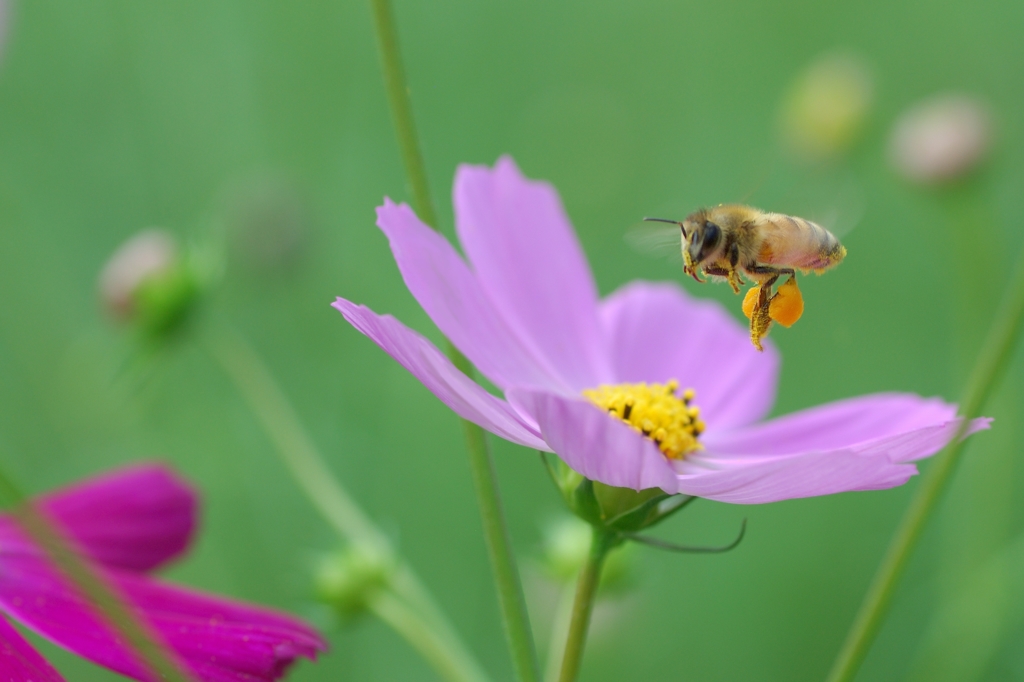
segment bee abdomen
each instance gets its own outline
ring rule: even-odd
[[[762,259],[765,255],[772,254],[765,260],[776,265],[793,267],[805,270],[823,270],[833,267],[843,260],[846,254],[846,250],[832,233],[814,222],[802,218],[780,214],[770,214],[770,222],[775,228],[762,247]]]

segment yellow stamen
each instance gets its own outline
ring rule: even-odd
[[[583,391],[583,395],[613,416],[621,420],[656,443],[665,456],[671,459],[679,459],[702,448],[696,439],[706,426],[699,418],[699,407],[690,404],[696,396],[692,389],[686,389],[679,398],[676,394],[679,388],[678,381],[672,380],[664,384],[650,383],[604,385]]]

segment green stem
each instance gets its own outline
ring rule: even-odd
[[[540,682],[539,667],[518,569],[506,527],[493,462],[483,430],[473,423],[463,420],[464,431],[468,447],[472,476],[482,519],[487,547],[497,588],[509,646],[519,679],[525,682]],[[463,359],[464,368],[470,364]]]
[[[482,682],[487,679],[474,660],[451,648],[444,634],[429,626],[419,615],[417,611],[392,592],[384,590],[369,600],[368,606],[373,613],[405,638],[434,668],[443,678],[452,682]]]
[[[0,471],[0,486],[7,501],[11,503],[12,513],[22,527],[86,600],[104,619],[118,640],[126,643],[146,671],[154,678],[171,682],[190,682],[194,678],[183,669],[173,653],[169,652],[150,629],[92,565],[75,552],[61,533],[21,492],[9,477]]]
[[[290,403],[259,356],[243,338],[226,325],[222,325],[209,342],[210,353],[221,365],[274,443],[276,451],[306,497],[343,539],[385,556],[393,555],[390,543],[332,474]],[[488,679],[418,577],[408,565],[400,562],[389,586],[390,593],[404,600],[409,606],[402,618],[403,628],[399,633],[406,637],[415,620],[420,629],[432,633],[428,639],[418,634],[410,643],[423,653],[424,641],[433,647],[427,659],[432,662],[440,660],[457,662],[460,676],[450,678],[453,682]],[[437,670],[444,675],[452,666]]]
[[[510,650],[518,678],[524,682],[538,682],[540,678],[538,663],[518,570],[507,531],[492,459],[483,429],[473,423],[463,420],[472,473],[484,527],[484,531]],[[426,171],[415,126],[408,86],[403,69],[394,17],[389,0],[372,0],[372,4],[385,82],[403,161],[412,192],[412,205],[418,216],[435,230],[438,224],[436,211],[430,194]],[[473,375],[472,365],[449,342],[448,354],[459,369],[469,376]]]
[[[385,84],[404,166],[412,193],[412,205],[419,218],[436,230],[438,224],[437,216],[431,196],[423,157],[415,125],[409,89],[405,76],[394,17],[389,0],[372,0],[372,4]]]
[[[386,554],[391,554],[390,543],[363,512],[330,471],[288,400],[259,356],[239,334],[224,324],[211,339],[210,348],[213,356],[220,364],[265,429],[285,465],[312,504],[343,538]]]
[[[562,663],[562,646],[568,636],[574,605],[575,583],[569,583],[563,588],[557,604],[551,627],[544,678],[545,682],[557,682]]]
[[[599,586],[601,570],[607,554],[615,545],[617,541],[616,535],[595,526],[593,530],[593,537],[590,552],[578,579],[568,635],[563,656],[559,682],[574,682],[578,676],[596,594]]]
[[[886,615],[899,580],[922,533],[954,471],[964,447],[963,438],[971,419],[978,415],[999,380],[1015,346],[1024,316],[1024,251],[1022,251],[1014,274],[972,373],[962,404],[963,419],[953,440],[935,460],[924,476],[891,542],[886,555],[876,574],[843,646],[828,677],[828,682],[848,682],[854,678]]]

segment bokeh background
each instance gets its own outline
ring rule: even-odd
[[[289,480],[258,423],[199,342],[202,325],[224,319],[241,329],[270,366],[339,476],[419,571],[486,668],[499,680],[512,679],[458,422],[438,401],[327,305],[339,294],[397,316],[437,341],[440,337],[403,286],[372,213],[384,196],[408,197],[382,83],[368,2],[34,0],[10,6],[0,80],[0,457],[26,488],[38,492],[132,460],[158,458],[174,463],[205,495],[199,544],[169,575],[190,585],[292,610],[328,630],[333,650],[315,665],[299,664],[292,680],[428,680],[436,677],[404,642],[371,617],[341,626],[311,598],[313,567],[338,541]],[[399,0],[395,8],[424,151],[445,233],[451,235],[450,186],[456,165],[512,154],[527,174],[552,181],[561,192],[604,294],[633,278],[682,281],[679,264],[633,252],[622,236],[643,215],[682,217],[698,206],[737,200],[813,218],[830,211],[856,228],[846,234],[848,261],[825,277],[802,280],[807,314],[793,329],[773,331],[784,367],[774,415],[866,392],[900,390],[957,399],[1020,247],[1024,197],[1024,13],[1016,2],[702,2],[424,3]],[[723,543],[749,518],[748,539],[725,556],[679,556],[638,549],[626,590],[597,625],[584,664],[584,680],[822,680],[916,481],[900,489],[744,507],[701,501],[657,531],[661,537],[689,543]],[[996,426],[973,439],[954,484],[899,590],[895,606],[859,679],[1024,680],[1024,593],[1020,358],[987,409]],[[98,272],[119,243],[149,225],[163,227],[188,244],[226,233],[227,267],[194,332],[140,363],[134,337],[104,315],[95,290]],[[992,147],[980,166],[957,182],[923,187],[903,179],[889,161],[889,132],[900,113],[923,98],[948,90],[973,95],[991,111]],[[806,69],[836,51],[858,62],[870,79],[870,103],[854,136],[827,159],[803,159],[780,135],[780,117]],[[549,615],[534,565],[546,527],[563,512],[533,452],[492,441],[513,540],[521,558],[543,651]],[[42,644],[69,680],[111,680],[115,676]],[[739,301],[724,287],[683,282],[689,292],[720,300],[739,318]]]

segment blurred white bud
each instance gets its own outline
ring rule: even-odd
[[[899,172],[907,179],[925,184],[934,184],[955,179],[973,170],[983,159],[991,146],[992,132],[991,116],[986,106],[978,100],[967,95],[947,93],[934,96],[919,103],[903,113],[893,127],[889,148],[891,161]]]
[[[177,264],[179,257],[177,245],[170,234],[157,228],[151,228],[136,234],[118,248],[103,267],[99,277],[99,292],[103,306],[117,318],[126,320],[132,317],[135,311],[137,291],[142,283],[153,276],[168,272]]]
[[[873,90],[871,72],[863,61],[855,55],[847,53],[830,53],[817,58],[793,83],[783,103],[781,114],[781,126],[784,143],[796,155],[810,161],[819,161],[835,157],[846,152],[862,128],[872,102]]]

